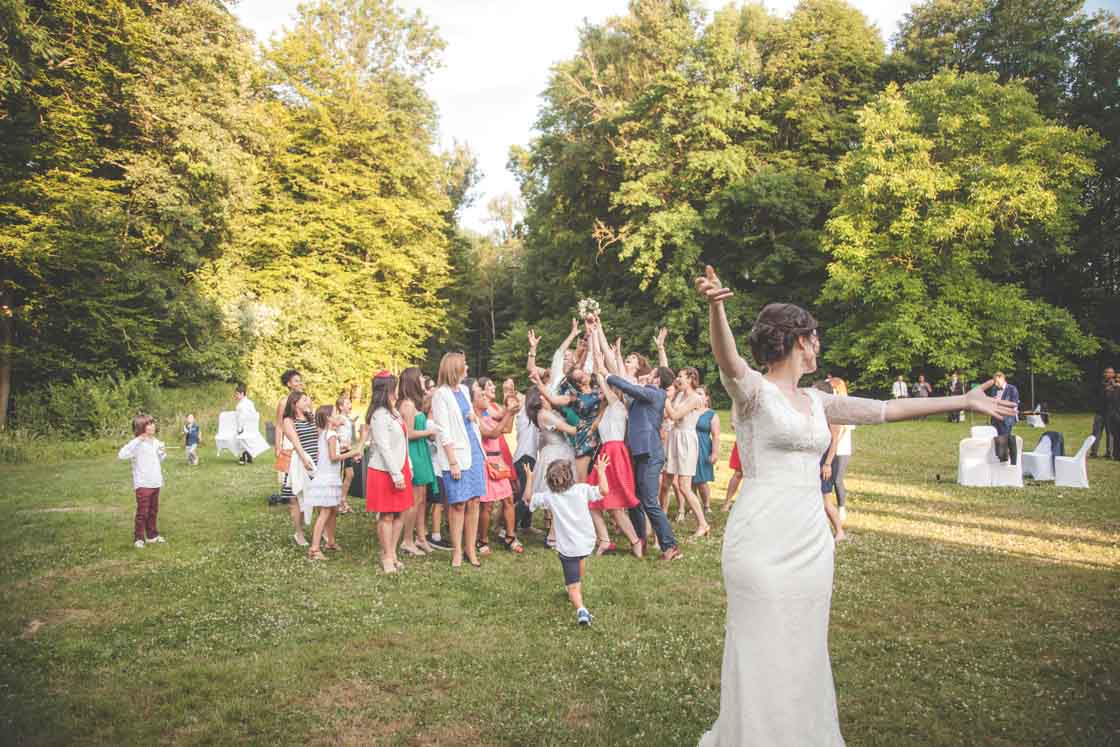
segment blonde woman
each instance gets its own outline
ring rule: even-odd
[[[471,405],[471,393],[463,383],[469,369],[463,353],[446,353],[441,360],[432,402],[432,420],[438,427],[437,465],[443,475],[443,485],[446,489],[452,549],[452,567],[460,567],[465,553],[469,563],[476,568],[480,566],[475,544],[479,520],[479,498],[486,494],[485,457],[482,448],[478,420]],[[467,540],[464,544],[464,529]]]
[[[699,455],[699,446],[697,430],[697,422],[705,407],[703,397],[696,391],[699,384],[699,373],[695,368],[685,367],[679,372],[675,383],[676,395],[666,406],[666,412],[673,423],[669,437],[666,473],[679,495],[696,517],[698,524],[694,537],[703,537],[710,533],[710,528],[701,505],[692,488],[692,480],[695,474]],[[682,502],[678,520],[682,519],[684,506]]]

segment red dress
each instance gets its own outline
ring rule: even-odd
[[[739,452],[739,447],[737,441],[736,441],[733,447],[729,461],[729,465],[732,471],[737,472],[742,472],[742,469]]]
[[[413,504],[411,469],[407,453],[402,471],[404,487],[398,490],[395,486],[389,472],[375,469],[371,467],[367,469],[366,486],[366,511],[371,512],[396,513],[405,511]],[[405,430],[403,422],[400,427]]]
[[[637,506],[639,502],[636,496],[635,483],[630,454],[623,441],[609,441],[602,444],[599,453],[609,455],[610,462],[605,471],[605,475],[609,492],[601,500],[588,503],[592,510],[630,509]],[[598,474],[593,462],[587,481],[591,485],[598,486]]]

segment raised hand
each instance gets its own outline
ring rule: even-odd
[[[654,342],[657,348],[660,349],[664,348],[665,342],[668,332],[667,328],[661,327],[657,333],[654,338]]]
[[[536,335],[534,330],[530,329],[528,332],[528,341],[531,349],[535,350],[538,346],[541,339],[540,336]]]
[[[710,304],[720,303],[733,296],[733,291],[723,286],[716,274],[714,269],[711,265],[707,265],[703,276],[696,278],[695,282],[695,286],[699,294]]]
[[[609,467],[610,463],[610,458],[608,454],[604,453],[597,458],[596,463],[596,467],[600,472],[605,471]]]
[[[579,320],[576,318],[572,318],[571,323],[571,331],[570,336],[574,337],[578,334],[579,330]]]
[[[994,385],[994,380],[990,379],[970,390],[965,396],[965,409],[997,418],[1018,417],[1018,407],[1016,403],[1008,400],[1003,400],[988,396],[986,392]]]

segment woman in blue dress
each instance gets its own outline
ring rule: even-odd
[[[710,408],[710,399],[705,387],[698,387],[697,392],[703,399],[705,409],[698,419],[696,426],[699,444],[697,466],[692,481],[693,488],[700,498],[705,513],[710,512],[710,484],[714,482],[714,467],[719,457],[720,421],[718,414]]]
[[[453,567],[461,567],[464,552],[471,566],[480,567],[474,539],[477,535],[479,519],[479,500],[486,492],[485,456],[481,444],[481,435],[475,413],[470,404],[470,391],[462,384],[468,370],[465,358],[461,353],[448,353],[443,356],[439,367],[438,386],[432,399],[432,419],[439,429],[438,440],[437,461],[442,474],[449,514],[448,520],[451,536]]]

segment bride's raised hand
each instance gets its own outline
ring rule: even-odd
[[[705,274],[695,279],[695,286],[699,294],[710,304],[721,303],[725,300],[733,296],[733,291],[729,288],[724,287],[716,274],[714,268],[710,265],[705,266]]]
[[[986,392],[994,385],[994,380],[990,379],[970,390],[965,396],[965,409],[997,418],[1014,417],[1018,415],[1018,408],[1017,403],[988,396]]]

